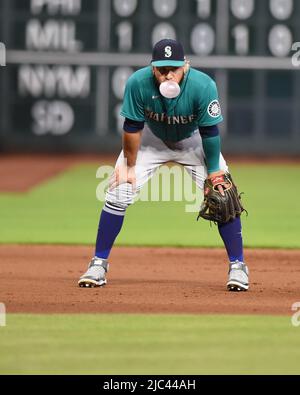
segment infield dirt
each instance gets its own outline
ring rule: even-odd
[[[224,249],[150,248],[114,248],[111,255],[107,286],[95,289],[83,289],[78,287],[77,281],[86,269],[87,265],[93,254],[93,247],[37,245],[0,245],[0,302],[5,303],[7,312],[61,313],[212,313],[267,314],[292,315],[291,305],[300,300],[300,250],[246,250],[245,257],[250,270],[250,291],[241,293],[226,292],[227,266]],[[65,170],[75,164],[85,162],[111,163],[113,157],[93,156],[53,156],[3,155],[0,159],[0,191],[21,193]]]
[[[220,249],[132,248],[123,247],[113,248],[110,260],[111,264],[108,276],[108,284],[101,288],[88,289],[78,288],[77,281],[85,269],[93,251],[92,247],[71,246],[25,245],[1,245],[0,249],[1,263],[0,301],[6,305],[7,312],[50,313],[226,313],[253,314],[272,314],[291,315],[291,305],[300,300],[300,270],[299,265],[300,251],[268,250],[246,250],[247,262],[251,272],[251,287],[248,292],[234,293],[226,291],[227,267],[224,250]]]

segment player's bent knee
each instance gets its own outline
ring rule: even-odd
[[[107,191],[106,195],[105,200],[108,204],[111,204],[118,208],[125,210],[131,205],[134,203],[134,199],[135,195],[132,191],[132,186],[129,184],[123,184],[112,190]]]

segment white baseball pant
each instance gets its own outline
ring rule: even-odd
[[[195,130],[192,136],[176,143],[165,143],[153,134],[145,124],[142,134],[141,145],[138,152],[135,170],[136,180],[136,189],[134,192],[131,184],[127,183],[122,184],[113,189],[107,191],[105,200],[120,208],[125,209],[132,204],[143,186],[148,182],[158,168],[162,165],[168,162],[174,162],[183,166],[195,182],[198,188],[203,190],[204,182],[207,177],[207,169],[205,163],[205,157],[202,144],[202,140],[200,135],[199,130]],[[228,171],[227,165],[222,155],[220,155],[220,169],[224,171]],[[119,166],[120,164],[124,163],[124,155],[122,150],[117,160],[115,167]]]

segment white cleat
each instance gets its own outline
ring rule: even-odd
[[[234,292],[247,291],[249,288],[249,272],[248,268],[245,263],[237,261],[233,262],[230,262],[229,267],[228,280],[227,285],[227,289]]]
[[[102,259],[97,257],[94,257],[89,264],[88,269],[80,278],[77,284],[81,287],[90,288],[99,287],[104,285],[107,283],[106,276],[107,270],[108,272],[109,265],[106,259]]]

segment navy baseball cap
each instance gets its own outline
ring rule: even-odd
[[[184,66],[185,62],[184,55],[184,51],[183,47],[181,43],[175,40],[171,39],[163,39],[156,43],[153,48],[152,57],[152,63],[151,61],[152,66],[159,67],[169,66],[180,67]]]

